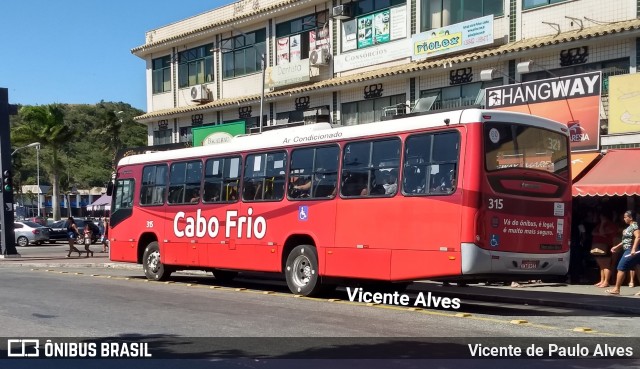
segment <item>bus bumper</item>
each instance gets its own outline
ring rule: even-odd
[[[495,251],[483,249],[472,243],[462,243],[461,248],[462,270],[462,275],[487,274],[504,274],[527,275],[564,275],[568,272],[569,262],[569,252],[552,254],[533,254]]]

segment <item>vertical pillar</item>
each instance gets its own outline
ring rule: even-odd
[[[1,184],[2,184],[0,200],[1,200],[0,221],[2,228],[2,232],[0,232],[0,240],[2,244],[2,253],[3,257],[17,257],[19,255],[15,247],[14,226],[14,209],[13,188],[11,187],[12,165],[10,138],[8,89],[4,88],[0,88],[0,175],[2,178]],[[7,176],[8,178],[7,184],[4,183]]]

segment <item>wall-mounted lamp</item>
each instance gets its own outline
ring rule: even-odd
[[[499,77],[500,72],[499,72],[494,68],[491,68],[487,69],[481,70],[480,75],[480,80],[483,81],[490,81],[498,77]]]
[[[481,69],[480,76],[480,80],[483,81],[491,81],[499,77],[503,76],[508,78],[511,82],[518,83],[518,81],[517,81],[507,74],[498,69],[494,68],[490,68],[482,70]]]
[[[516,65],[516,70],[518,74],[523,74],[528,73],[532,71],[533,62],[532,60],[528,60],[528,61],[521,62]]]
[[[524,74],[529,73],[533,71],[534,66],[541,70],[542,70],[546,72],[551,76],[557,78],[558,76],[544,67],[538,64],[537,64],[532,60],[527,60],[529,61],[524,61],[517,64],[516,67],[518,74]]]

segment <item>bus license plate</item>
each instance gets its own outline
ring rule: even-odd
[[[523,269],[537,269],[538,267],[538,261],[536,260],[523,260],[521,263],[520,268]]]

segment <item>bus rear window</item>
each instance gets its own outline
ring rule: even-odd
[[[568,178],[568,137],[559,133],[536,127],[510,123],[487,122],[484,127],[485,167],[488,172],[513,168],[523,168],[547,171],[563,177]]]

